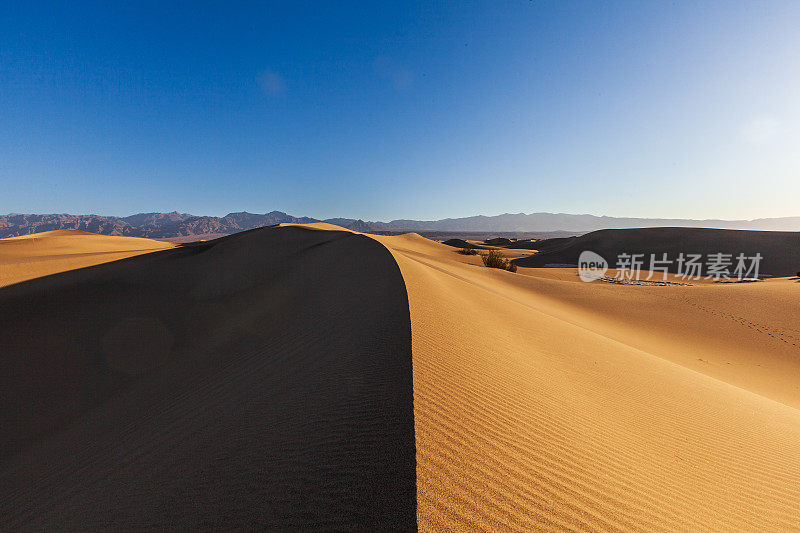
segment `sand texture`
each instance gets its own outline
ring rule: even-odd
[[[411,310],[417,461],[418,522],[421,530],[533,531],[538,530],[672,530],[755,531],[795,529],[800,525],[800,417],[798,328],[800,285],[787,279],[749,285],[689,287],[631,287],[578,281],[575,271],[522,269],[516,274],[477,266],[478,260],[413,235],[380,238],[396,257],[406,282]]]

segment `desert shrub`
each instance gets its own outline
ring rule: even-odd
[[[458,250],[458,253],[465,255],[477,255],[478,253],[476,249],[472,248],[465,247]]]
[[[492,250],[485,254],[482,255],[482,261],[486,267],[495,268],[500,268],[505,269],[507,262],[506,258],[500,253],[494,250]]]
[[[482,260],[485,266],[491,268],[497,268],[507,270],[511,272],[516,272],[517,268],[515,264],[511,263],[503,254],[495,250],[490,250],[489,253],[482,255]]]

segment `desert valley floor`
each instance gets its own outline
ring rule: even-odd
[[[788,277],[757,283],[657,287],[580,282],[574,269],[522,268],[516,273],[480,267],[480,259],[415,234],[380,236],[359,234],[326,224],[261,228],[210,241],[183,245],[67,230],[0,240],[0,461],[0,529],[128,529],[249,528],[323,530],[475,530],[780,531],[800,528],[800,282]]]

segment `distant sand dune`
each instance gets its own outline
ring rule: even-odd
[[[543,253],[515,261],[518,266],[541,267],[549,263],[577,264],[580,253],[587,249],[600,254],[613,266],[619,253],[642,254],[648,262],[652,253],[657,258],[661,258],[663,253],[667,253],[668,259],[675,261],[680,253],[689,254],[701,254],[704,262],[709,254],[723,253],[732,254],[734,260],[739,253],[749,257],[761,253],[760,273],[775,276],[791,276],[800,270],[800,232],[726,230],[702,228],[653,228],[600,230],[576,237],[561,239],[551,239],[538,243],[538,247]],[[678,266],[674,261],[670,266],[672,272]]]
[[[14,283],[47,275],[113,261],[154,251],[172,248],[172,244],[141,238],[110,236],[104,236],[77,230],[58,230],[12,238],[0,239],[0,287]]]

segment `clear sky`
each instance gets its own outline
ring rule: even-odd
[[[233,211],[265,212],[276,209],[319,218],[338,216],[380,220],[545,211],[646,217],[745,218],[800,215],[800,2],[634,2],[494,1],[472,2],[299,2],[246,4],[234,2],[11,2],[0,2],[0,212],[128,214],[158,210],[220,215]]]

